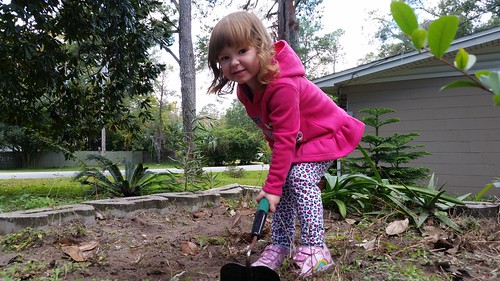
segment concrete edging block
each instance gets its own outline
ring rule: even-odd
[[[0,234],[5,234],[17,232],[29,227],[36,229],[42,229],[52,225],[58,225],[75,220],[82,220],[85,225],[93,224],[95,220],[95,211],[93,207],[85,204],[79,204],[75,205],[59,206],[52,208],[43,208],[5,213],[0,213]]]
[[[114,216],[123,217],[123,216],[132,215],[136,212],[149,209],[163,209],[169,205],[169,199],[161,196],[151,195],[146,196],[128,197],[108,199],[90,201],[86,201],[81,204],[89,204],[98,211],[102,213],[108,213]]]
[[[200,193],[214,193],[221,194],[219,195],[223,198],[230,199],[238,199],[242,197],[251,196],[253,196],[257,194],[261,189],[260,187],[243,185],[235,184],[231,184],[220,187],[212,189],[205,191],[200,191]]]
[[[115,198],[109,199],[85,201],[80,204],[64,206],[59,206],[52,208],[43,208],[5,213],[0,213],[0,234],[4,234],[18,232],[28,227],[36,229],[45,228],[52,225],[57,225],[78,219],[83,221],[87,225],[95,223],[96,211],[108,215],[120,217],[134,216],[138,212],[149,210],[153,210],[162,214],[166,213],[170,207],[183,208],[188,211],[194,212],[210,204],[217,205],[221,204],[221,198],[237,199],[251,195],[252,196],[259,192],[261,188],[250,186],[242,186],[235,183],[224,186],[208,190],[192,192],[164,193],[144,196]]]

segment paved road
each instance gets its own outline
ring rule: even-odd
[[[48,178],[67,177],[71,177],[76,175],[79,171],[54,171],[32,172],[29,171],[25,172],[16,172],[0,171],[0,179],[18,179],[41,178]],[[269,165],[243,165],[241,166],[236,166],[246,170],[247,171],[253,171],[268,170]],[[155,172],[163,172],[170,171],[174,173],[179,173],[183,170],[174,168],[164,169],[155,169],[151,168],[147,170]],[[224,171],[228,168],[224,167],[205,167],[204,170],[206,171],[219,172]]]

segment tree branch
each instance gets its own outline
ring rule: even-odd
[[[170,48],[166,48],[165,50],[173,57],[176,62],[180,65],[180,60],[176,55]]]

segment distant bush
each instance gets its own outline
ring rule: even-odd
[[[225,174],[232,178],[243,178],[245,175],[245,171],[243,168],[239,168],[235,166],[228,166],[226,169]]]

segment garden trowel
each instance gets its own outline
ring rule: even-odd
[[[252,241],[249,247],[246,257],[246,266],[234,263],[225,264],[220,271],[220,281],[279,281],[280,279],[277,272],[265,266],[251,266],[250,255],[257,241],[260,237],[266,221],[267,214],[269,210],[269,201],[264,197],[259,202],[258,208],[256,212],[252,228],[251,237],[252,235]]]

